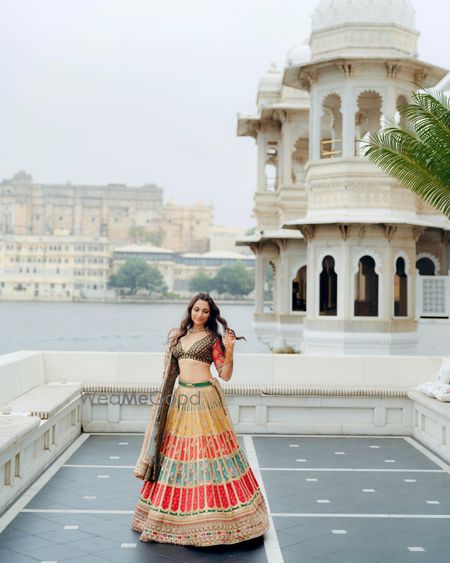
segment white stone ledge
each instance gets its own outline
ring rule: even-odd
[[[79,394],[46,420],[42,420],[26,434],[19,436],[6,448],[0,451],[0,512],[4,509],[27,487],[34,482],[41,472],[49,466],[81,433],[81,399]],[[39,420],[34,417],[23,417],[33,421]]]
[[[435,398],[429,397],[423,393],[419,391],[415,390],[408,390],[408,397],[416,403],[421,405],[429,409],[439,415],[450,419],[450,402],[441,401]]]
[[[413,406],[413,423],[412,436],[419,442],[428,448],[434,453],[450,464],[450,403],[442,402],[437,399],[429,397],[420,392],[412,389],[408,394]]]
[[[12,413],[21,413],[45,419],[49,418],[64,406],[80,395],[81,384],[72,383],[74,384],[46,384],[38,385],[8,403],[6,407],[10,408]]]

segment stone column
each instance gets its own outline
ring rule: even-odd
[[[355,152],[355,115],[357,100],[356,102],[354,89],[349,81],[345,85],[345,89],[342,101],[342,105],[341,109],[343,122],[342,139],[343,137],[342,148],[342,157],[353,157]]]
[[[263,256],[261,250],[258,245],[252,245],[252,249],[255,254],[256,259],[255,270],[255,313],[263,313],[263,302],[264,280],[264,269]]]
[[[353,266],[351,256],[350,245],[348,241],[343,241],[339,253],[337,253],[337,258],[336,263],[339,259],[339,264],[335,263],[335,270],[338,275],[337,300],[337,313],[339,318],[346,319],[352,319],[354,308],[354,282],[355,276],[353,272]]]
[[[267,133],[260,132],[257,137],[257,191],[262,192],[266,190],[266,185],[265,170],[267,147]]]
[[[319,310],[318,301],[318,290],[319,280],[318,273],[316,270],[317,250],[314,244],[310,241],[308,241],[307,246],[307,308],[306,317],[310,319],[314,319],[318,317]]]
[[[282,162],[280,167],[281,173],[281,181],[283,186],[288,186],[288,187],[292,185],[292,154],[293,150],[292,131],[292,121],[290,117],[287,117],[283,123],[282,136]]]
[[[394,318],[394,280],[395,270],[393,266],[394,259],[397,249],[396,247],[388,246],[380,254],[380,258],[382,255],[382,260],[381,264],[377,264],[376,270],[379,272],[378,299],[378,308],[379,318],[385,320],[390,320]]]
[[[310,157],[311,160],[320,160],[320,136],[321,114],[321,108],[312,92],[311,91],[310,123],[310,143],[309,147]]]
[[[279,312],[279,298],[280,276],[280,263],[279,256],[269,255],[268,259],[266,263],[271,269],[273,277],[273,296],[272,300],[273,312]],[[273,266],[270,264],[272,262]]]
[[[289,268],[289,257],[287,251],[288,246],[286,238],[277,241],[279,248],[280,255],[279,266],[280,273],[279,274],[279,279],[278,290],[279,298],[278,302],[279,304],[278,311],[282,314],[288,314],[290,309],[291,289],[291,284]]]

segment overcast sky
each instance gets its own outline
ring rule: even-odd
[[[256,149],[253,139],[236,137],[237,113],[254,113],[258,80],[272,61],[282,68],[288,49],[309,37],[310,16],[319,0],[158,0],[0,0],[0,179],[7,178],[22,169],[32,174],[35,182],[100,184],[121,183],[134,186],[153,182],[164,188],[164,199],[188,204],[201,201],[215,205],[215,223],[233,226],[253,227],[252,209],[256,177]],[[416,10],[416,26],[420,33],[419,58],[444,67],[450,67],[449,40],[450,3],[445,0],[412,0]]]

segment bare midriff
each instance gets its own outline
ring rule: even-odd
[[[187,383],[198,383],[204,381],[213,379],[210,369],[210,365],[205,362],[189,358],[180,358],[178,361],[180,370],[179,379]]]

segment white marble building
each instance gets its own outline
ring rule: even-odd
[[[256,116],[239,116],[238,135],[255,137],[257,145],[257,187],[254,210],[259,234],[241,239],[237,244],[249,246],[256,255],[256,295],[255,328],[260,338],[275,350],[290,347],[306,353],[414,353],[418,344],[418,325],[423,317],[448,317],[450,308],[449,239],[450,221],[366,160],[361,154],[361,141],[384,126],[389,115],[399,120],[398,107],[411,99],[412,88],[436,86],[449,71],[418,59],[414,9],[409,0],[322,0],[313,15],[310,42],[290,49],[282,71],[272,65],[259,82]],[[273,285],[273,303],[263,304],[268,275]]]

